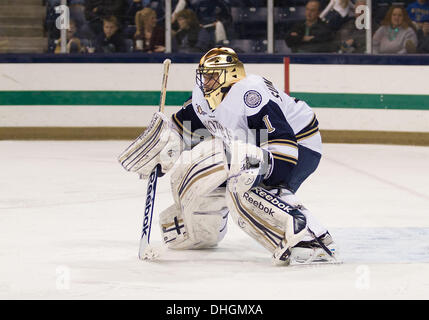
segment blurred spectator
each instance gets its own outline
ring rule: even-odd
[[[128,3],[125,16],[126,16],[126,23],[128,24],[132,24],[135,22],[135,18],[138,11],[140,11],[146,7],[150,7],[151,0],[127,0]]]
[[[274,0],[274,6],[277,7],[288,7],[300,5],[306,2],[307,1],[301,0]],[[331,0],[319,0],[320,6],[321,9],[326,7],[330,1]],[[257,2],[261,2],[261,0],[257,0],[256,1]],[[249,1],[254,1],[256,0],[251,0]],[[242,0],[238,0],[241,1],[243,1]],[[262,1],[265,2],[267,1]]]
[[[213,39],[207,31],[206,29],[201,27],[198,20],[196,15],[191,9],[185,9],[177,13],[176,17],[179,28],[178,30],[173,32],[175,44],[178,52],[201,52],[206,51],[213,47],[214,43]]]
[[[157,19],[157,25],[161,26],[165,26],[165,0],[127,0],[127,7],[125,11],[124,24],[124,35],[128,38],[132,38],[136,30],[135,22],[135,18],[137,13],[145,8],[149,8],[155,11]],[[177,4],[178,0],[171,0],[173,8]]]
[[[319,18],[320,8],[320,3],[316,0],[311,0],[306,4],[305,13],[306,20],[298,23],[293,26],[289,32],[287,32],[285,40],[287,45],[291,48],[293,52],[332,52],[333,50],[331,41],[332,39],[332,32],[326,24]]]
[[[319,16],[322,20],[327,23],[329,27],[333,30],[337,30],[353,16],[353,7],[354,9],[353,3],[349,0],[331,0],[330,2],[322,12]]]
[[[119,31],[119,23],[117,17],[111,16],[103,19],[103,32],[98,35],[95,41],[95,52],[100,53],[126,52],[126,45],[125,41],[123,37]]]
[[[165,21],[165,0],[127,0],[126,18],[126,22],[130,24],[134,23],[136,13],[144,8],[150,8],[156,11],[157,16],[157,20],[158,24]],[[179,0],[171,0],[172,9],[176,6]]]
[[[429,53],[429,18],[427,18],[422,21],[420,21],[422,25],[421,29],[417,31],[419,32],[417,34],[418,36],[418,43],[417,52],[420,53]]]
[[[417,42],[417,38],[413,24],[404,8],[399,6],[391,6],[381,24],[381,26],[375,33],[373,37],[373,53],[400,54],[416,52]]]
[[[422,28],[423,21],[429,18],[429,5],[426,0],[418,0],[408,5],[407,10],[407,12],[410,18],[418,29]]]
[[[395,0],[378,0],[376,1],[372,1],[372,14],[376,25],[379,26],[379,25],[384,18],[387,13],[387,12],[392,5]]]
[[[103,28],[103,18],[111,16],[114,16],[121,19],[124,15],[124,5],[126,0],[85,0],[85,15],[88,22],[92,30],[95,34],[99,34]],[[118,28],[119,26],[119,20],[118,22]]]
[[[274,0],[274,6],[277,7],[289,7],[298,6],[305,3],[307,1],[301,0]],[[264,6],[266,6],[266,0],[238,0],[241,2],[249,2],[264,3]],[[326,5],[331,1],[329,0],[319,0],[320,6],[321,9],[326,7]]]
[[[68,0],[68,4],[70,11],[70,16],[76,23],[79,28],[87,23],[85,16],[85,0]]]
[[[232,21],[230,10],[227,2],[223,0],[179,0],[172,14],[172,23],[176,21],[178,13],[187,7],[195,12],[198,20],[202,27],[208,31],[215,40],[216,43],[227,39],[225,28],[225,25],[229,25]]]
[[[77,25],[75,21],[74,20],[70,20],[70,28],[67,32],[67,39],[66,52],[69,53],[81,53],[85,52],[86,48],[82,45],[80,37],[78,33]],[[56,40],[56,47],[54,52],[57,53],[55,54],[61,53],[61,39]]]
[[[178,13],[179,12],[188,7],[193,10],[196,14],[199,21],[202,25],[212,24],[219,20],[226,21],[230,20],[231,18],[229,7],[227,2],[223,0],[179,0],[177,4],[174,9],[172,16],[172,20],[174,21]]]
[[[366,0],[356,0],[353,11],[355,19],[349,19],[337,32],[337,38],[340,46],[339,51],[341,53],[364,53],[366,49],[366,29],[358,29],[355,24],[356,19],[362,14],[365,14],[362,12],[356,12],[356,8],[362,5],[366,5]]]
[[[137,12],[135,17],[136,31],[134,38],[134,47],[136,51],[141,51],[150,53],[153,52],[165,52],[165,32],[163,27],[157,26],[157,19],[156,12],[152,9],[148,8],[144,8],[143,10]]]
[[[124,21],[128,24],[134,24],[137,12],[141,11],[145,8],[150,8],[153,1],[151,0],[127,0],[128,3],[125,15],[126,17],[126,21]]]

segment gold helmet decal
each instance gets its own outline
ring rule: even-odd
[[[214,110],[222,101],[232,84],[239,81],[245,77],[245,71],[242,63],[233,49],[225,47],[210,49],[201,59],[196,74],[196,81],[209,105],[210,109]]]

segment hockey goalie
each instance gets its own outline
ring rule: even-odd
[[[332,263],[337,261],[336,245],[328,231],[302,203],[295,195],[300,186],[317,168],[321,158],[322,144],[316,116],[307,103],[291,97],[275,87],[273,83],[258,75],[246,74],[243,64],[232,49],[223,47],[211,49],[201,59],[196,72],[196,83],[191,96],[179,111],[170,118],[159,112],[154,115],[150,125],[134,144],[136,152],[131,155],[125,152],[120,156],[122,165],[129,171],[135,172],[144,177],[148,177],[155,166],[160,165],[162,174],[171,170],[170,181],[174,203],[160,214],[159,218],[163,241],[169,249],[197,249],[214,247],[223,239],[227,231],[227,222],[229,214],[240,228],[269,251],[275,265]]]

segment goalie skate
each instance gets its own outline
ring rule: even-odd
[[[341,264],[342,262],[338,257],[338,252],[337,247],[329,233],[327,232],[316,239],[309,241],[300,241],[297,245],[290,249],[290,266],[303,265],[335,264]],[[330,254],[326,251],[328,250]]]

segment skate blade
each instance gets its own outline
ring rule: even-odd
[[[337,264],[341,264],[344,262],[336,255],[330,256],[325,252],[320,249],[315,251],[314,251],[312,255],[308,256],[308,254],[306,257],[299,254],[292,254],[290,258],[290,266],[305,265],[322,265]]]
[[[338,265],[343,264],[343,260],[333,259],[331,260],[315,260],[309,261],[295,260],[291,260],[289,266],[313,266],[332,265]]]

